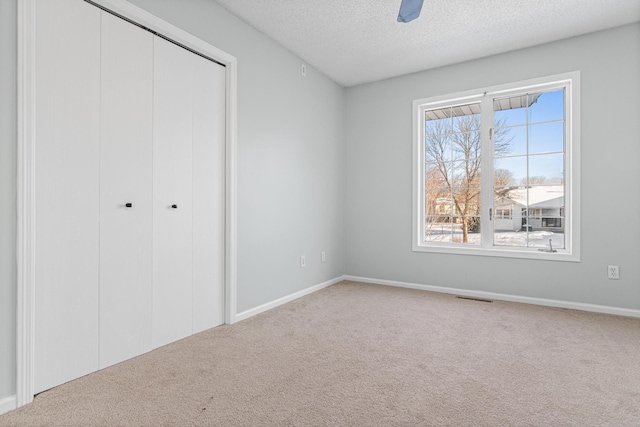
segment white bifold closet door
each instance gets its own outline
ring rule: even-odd
[[[36,162],[35,337],[34,378],[35,392],[39,392],[201,331],[224,323],[225,241],[225,68],[218,64],[80,0],[40,0],[36,2]]]
[[[38,1],[36,12],[36,50],[35,149],[36,235],[35,254],[35,308],[34,385],[38,392],[97,370],[99,365],[99,198],[100,46],[100,10],[81,0]]]
[[[108,13],[102,13],[100,165],[100,369],[151,350],[152,307],[152,245],[153,221],[152,200],[153,178],[152,168],[153,84],[153,34]]]
[[[193,267],[193,334],[224,323],[225,269],[225,234],[226,160],[225,143],[226,139],[225,116],[225,67],[206,59],[193,54],[195,90],[194,94],[193,133]]]
[[[156,36],[154,48],[154,71],[153,173],[154,177],[153,202],[154,207],[153,272],[153,347],[158,347],[224,322],[224,206],[225,188],[224,67]]]
[[[163,39],[156,39],[154,53],[155,68],[154,89],[153,164],[154,185],[153,196],[154,213],[153,270],[153,346],[157,347],[190,335],[192,330],[193,272],[193,240],[192,236],[193,220],[193,184],[192,179],[193,149],[192,145],[193,129],[193,104],[194,90],[192,53]]]

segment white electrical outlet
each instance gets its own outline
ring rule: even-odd
[[[300,268],[305,268],[306,266],[306,258],[303,254],[300,258]]]
[[[306,77],[307,71],[306,65],[305,64],[301,64],[301,75],[304,77]]]
[[[324,262],[322,263],[326,262],[326,255],[325,251],[322,251],[321,254],[321,262]]]
[[[617,280],[620,278],[619,273],[619,266],[615,265],[608,265],[608,278],[611,279]]]

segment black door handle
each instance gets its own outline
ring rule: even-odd
[[[126,202],[125,207],[130,208],[132,207],[132,203],[127,203]]]

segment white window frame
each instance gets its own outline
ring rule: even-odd
[[[413,205],[412,250],[418,252],[424,252],[566,261],[580,262],[580,71],[565,73],[473,90],[415,100],[413,102]],[[565,248],[552,252],[541,252],[538,248],[493,246],[493,224],[489,217],[489,209],[493,207],[493,157],[484,153],[493,153],[493,143],[490,138],[490,130],[493,126],[491,114],[482,114],[482,174],[481,183],[482,189],[481,202],[482,206],[481,219],[481,245],[454,243],[428,242],[424,241],[425,217],[425,146],[424,141],[425,111],[480,101],[484,112],[493,109],[493,98],[531,91],[547,91],[560,88],[565,88],[565,209],[564,228]]]

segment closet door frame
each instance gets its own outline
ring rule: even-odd
[[[33,401],[34,393],[35,299],[35,252],[37,233],[35,225],[36,204],[35,179],[37,167],[35,160],[36,135],[35,98],[36,88],[35,69],[36,58],[35,51],[35,16],[37,0],[20,0],[18,4],[18,100],[17,182],[17,233],[16,250],[17,266],[16,345],[16,406],[20,407]],[[236,323],[237,305],[237,224],[237,58],[161,19],[123,0],[78,0],[87,2],[149,29],[164,37],[225,66],[226,104],[225,110],[226,132],[225,151],[226,181],[225,204],[225,324]]]

